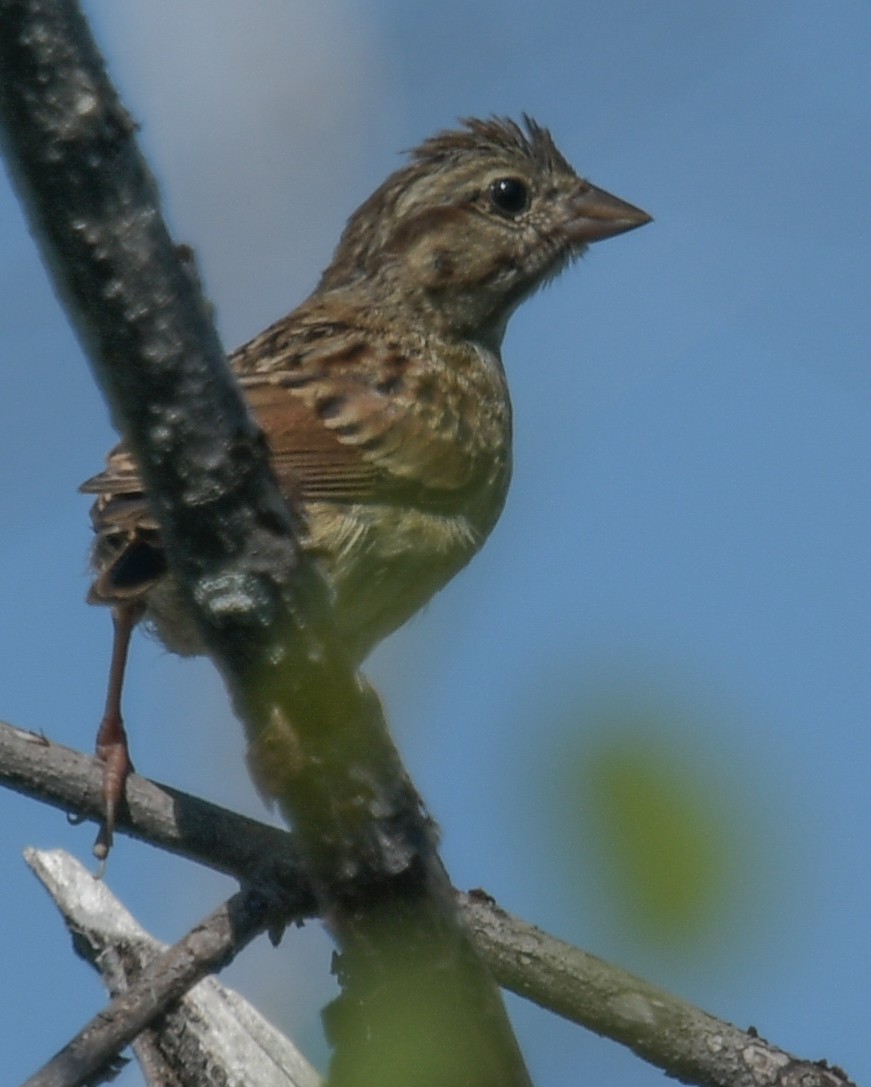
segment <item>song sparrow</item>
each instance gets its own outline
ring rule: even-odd
[[[232,354],[231,362],[270,447],[274,472],[289,498],[299,505],[308,532],[306,547],[319,563],[332,591],[336,623],[357,661],[415,612],[477,553],[501,512],[511,473],[511,406],[499,350],[507,322],[517,305],[594,242],[644,225],[649,215],[578,178],[545,129],[526,117],[524,128],[506,118],[462,121],[462,128],[432,136],[353,214],[315,291],[303,304]],[[106,708],[96,747],[105,764],[106,823],[96,852],[106,854],[129,762],[120,709],[121,684],[130,632],[142,616],[170,649],[183,655],[204,651],[165,559],[134,459],[123,443],[110,452],[106,469],[80,488],[95,495],[92,603],[113,607],[115,643]]]

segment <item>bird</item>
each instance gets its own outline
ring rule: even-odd
[[[230,355],[230,363],[269,449],[271,467],[285,496],[303,519],[303,547],[326,579],[333,619],[354,665],[427,603],[480,549],[502,512],[512,472],[512,407],[500,349],[508,320],[522,302],[584,253],[588,245],[650,223],[649,214],[593,185],[576,173],[545,128],[524,114],[520,123],[506,117],[470,118],[423,141],[349,219],[330,262],[308,299]],[[206,650],[162,549],[161,534],[132,452],[123,441],[109,452],[104,470],[80,486],[93,496],[90,603],[111,608],[115,631],[105,710],[97,734],[96,752],[103,765],[104,820],[93,852],[106,858],[131,761],[121,710],[122,685],[131,633],[141,620],[177,655],[202,654]]]

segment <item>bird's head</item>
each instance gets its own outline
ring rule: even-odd
[[[645,212],[595,187],[578,176],[556,146],[548,130],[524,116],[524,128],[509,119],[464,120],[460,129],[435,135],[410,152],[410,162],[391,176],[350,218],[332,262],[321,280],[321,288],[373,285],[381,296],[400,291],[408,303],[419,307],[422,321],[430,315],[454,333],[498,348],[508,318],[519,303],[583,252],[588,244],[632,229],[651,221]]]

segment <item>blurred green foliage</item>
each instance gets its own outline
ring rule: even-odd
[[[739,763],[723,748],[724,732],[696,715],[664,705],[663,700],[647,695],[628,697],[614,691],[594,703],[566,700],[559,715],[565,727],[567,713],[574,718],[573,727],[559,729],[560,740],[548,753],[551,816],[558,867],[567,875],[571,896],[604,918],[613,936],[655,949],[694,954],[703,946],[721,951],[748,919],[748,907],[760,907],[756,884],[760,873],[760,812],[748,798],[752,786],[740,776]]]
[[[635,740],[620,735],[611,742],[605,737],[577,768],[579,783],[586,793],[586,808],[591,818],[585,833],[595,836],[605,879],[611,883],[613,898],[634,928],[649,937],[681,942],[714,920],[734,883],[739,832],[715,796],[723,787],[703,767],[678,758],[665,739],[658,745],[649,738]]]

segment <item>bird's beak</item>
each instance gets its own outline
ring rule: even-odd
[[[585,182],[569,202],[571,218],[567,230],[573,243],[584,244],[608,238],[644,225],[652,221],[652,217],[642,210],[604,191]]]

